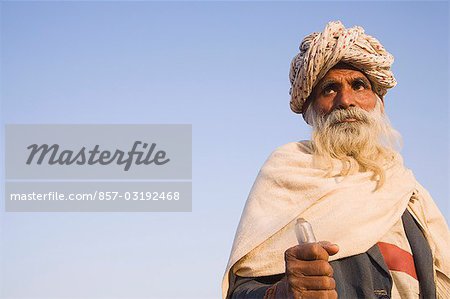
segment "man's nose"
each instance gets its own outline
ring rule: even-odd
[[[335,104],[334,102],[335,109],[347,109],[351,107],[356,107],[355,94],[353,90],[348,88],[344,88],[339,91],[335,98]]]

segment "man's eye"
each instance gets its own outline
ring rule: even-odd
[[[366,86],[365,82],[361,81],[358,80],[353,83],[353,89],[356,90],[362,90],[367,88],[367,84]]]
[[[335,88],[333,86],[329,86],[323,89],[323,94],[326,95],[333,94],[331,93],[335,92]]]

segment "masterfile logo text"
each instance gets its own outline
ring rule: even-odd
[[[74,164],[79,165],[93,165],[97,163],[103,165],[107,165],[115,162],[119,165],[124,165],[124,171],[128,171],[133,163],[137,165],[149,165],[153,163],[156,165],[163,165],[170,161],[166,156],[166,152],[162,150],[155,151],[157,144],[153,142],[149,147],[148,143],[140,141],[135,141],[130,151],[124,151],[117,149],[113,152],[106,150],[100,150],[100,145],[96,144],[93,149],[88,150],[83,146],[79,151],[67,150],[61,150],[58,144],[49,145],[45,144],[39,145],[34,143],[26,148],[30,150],[30,154],[26,162],[27,166],[33,163],[40,165],[44,162],[50,165],[70,165]],[[137,150],[142,146],[142,150]]]
[[[20,125],[6,125],[6,164],[5,205],[6,211],[191,211],[192,184],[192,126],[183,124],[148,125]]]

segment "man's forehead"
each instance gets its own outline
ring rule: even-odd
[[[342,63],[338,63],[329,70],[322,79],[321,81],[328,78],[335,76],[339,76],[344,75],[354,77],[361,77],[365,78],[369,80],[365,74],[361,71],[355,67],[348,64]]]

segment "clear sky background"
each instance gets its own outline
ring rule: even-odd
[[[0,213],[1,257],[0,298],[219,298],[221,281],[243,205],[259,169],[272,150],[285,143],[309,138],[310,128],[289,109],[289,65],[303,37],[313,31],[321,31],[329,20],[340,20],[347,26],[362,25],[367,33],[376,36],[396,58],[393,69],[399,84],[386,97],[386,108],[393,124],[403,134],[405,163],[432,195],[446,218],[450,219],[449,192],[449,7],[447,2],[116,2],[1,2],[1,108],[2,124],[11,123],[188,123],[193,125],[193,211],[189,213],[5,213],[3,199]],[[4,165],[2,137],[2,166]]]

